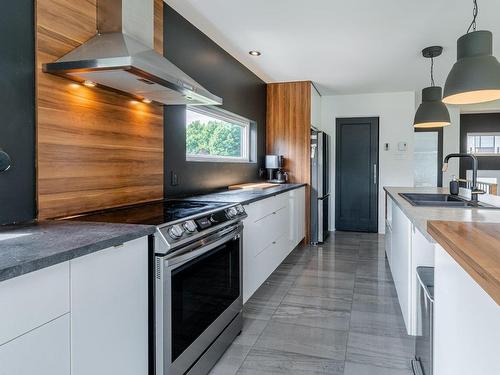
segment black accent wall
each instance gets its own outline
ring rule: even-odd
[[[27,221],[35,218],[35,105],[34,70],[35,66],[34,47],[34,0],[3,1],[0,16],[0,147],[9,154],[12,160],[12,165],[9,170],[0,174],[0,224]]]
[[[169,6],[164,4],[164,55],[181,69],[214,94],[222,98],[224,102],[221,108],[245,117],[257,123],[257,163],[249,163],[187,162],[185,156],[185,106],[165,106],[164,140],[165,144],[165,197],[205,192],[237,183],[254,181],[259,178],[258,173],[265,154],[266,89],[265,83]],[[176,186],[171,185],[173,173],[177,175],[178,181]]]
[[[483,113],[479,114],[462,114],[460,117],[460,152],[465,153],[467,152],[467,133],[474,132],[500,132],[500,113]],[[500,170],[500,156],[480,156],[478,159],[478,166],[480,170]],[[466,178],[466,171],[472,169],[472,163],[469,159],[460,158],[460,178]]]

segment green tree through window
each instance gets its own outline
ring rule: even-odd
[[[187,109],[186,124],[186,153],[188,158],[213,159],[223,161],[224,158],[244,159],[248,158],[246,141],[249,124],[225,121],[227,116],[226,112],[218,118],[218,113],[214,110]]]
[[[220,121],[210,121],[207,123],[203,123],[198,120],[187,125],[187,153],[191,155],[211,155],[237,157],[241,157],[242,127]]]

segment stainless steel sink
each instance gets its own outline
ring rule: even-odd
[[[500,208],[495,206],[480,202],[475,202],[469,201],[460,197],[448,194],[419,193],[400,193],[398,194],[414,206],[439,207],[451,207],[474,208],[487,208],[496,209]]]

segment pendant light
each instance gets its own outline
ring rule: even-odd
[[[500,99],[500,64],[496,58],[492,55],[493,50],[492,33],[484,30],[476,31],[476,20],[478,13],[478,9],[477,0],[473,0],[474,7],[473,14],[473,19],[468,29],[466,34],[459,38],[457,42],[457,61],[454,65],[447,78],[444,89],[444,95],[443,102],[457,105],[481,103]]]
[[[441,87],[435,85],[433,73],[434,67],[434,58],[441,55],[443,48],[440,46],[434,46],[423,49],[421,54],[426,58],[431,58],[431,68],[430,72],[431,82],[431,86],[427,87],[422,90],[422,102],[416,112],[414,120],[414,128],[431,128],[442,127],[450,125],[450,116],[445,104],[442,101],[442,91]]]

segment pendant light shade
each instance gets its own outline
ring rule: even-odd
[[[445,104],[441,101],[442,95],[442,91],[441,87],[435,86],[432,86],[422,89],[422,102],[418,108],[414,120],[414,128],[430,128],[443,127],[451,124],[450,116]]]
[[[430,76],[431,86],[427,87],[422,90],[422,102],[416,112],[414,119],[414,128],[434,128],[447,126],[451,124],[450,117],[447,107],[442,101],[442,88],[435,85],[434,78],[434,58],[439,57],[444,49],[440,46],[432,46],[423,49],[422,52],[423,57],[430,59],[431,63]]]
[[[458,105],[480,103],[500,99],[500,63],[493,55],[492,32],[482,30],[468,33],[459,38],[457,42],[457,61],[454,65],[447,78],[444,89],[443,103]]]

